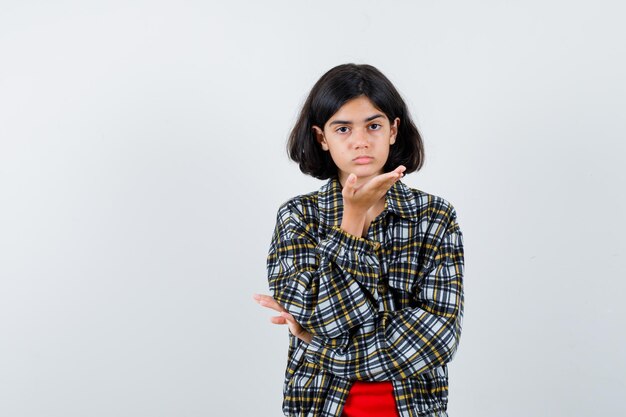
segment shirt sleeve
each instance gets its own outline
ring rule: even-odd
[[[305,357],[310,362],[317,363],[325,369],[338,376],[351,380],[364,380],[379,381],[405,379],[450,362],[455,355],[461,334],[464,305],[463,285],[464,263],[463,236],[455,221],[447,230],[438,248],[431,266],[427,269],[417,297],[418,307],[393,311],[377,312],[374,318],[362,326],[346,340],[346,334],[336,339],[315,335],[307,347]]]
[[[347,341],[342,335],[373,317],[376,311],[372,293],[380,272],[380,265],[374,250],[378,243],[374,241],[352,235],[337,226],[332,227],[324,239],[317,239],[317,225],[306,221],[303,212],[305,208],[298,202],[291,201],[282,205],[279,209],[267,259],[267,266],[269,286],[275,300],[287,310],[303,328],[312,334],[327,338],[341,338]]]

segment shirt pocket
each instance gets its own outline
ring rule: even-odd
[[[421,269],[417,255],[408,251],[399,253],[389,264],[388,275],[388,286],[392,288],[399,299],[400,304],[400,308],[414,305],[417,300],[417,295],[419,291],[419,274]]]

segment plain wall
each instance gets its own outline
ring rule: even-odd
[[[355,1],[276,1],[250,2],[163,1],[71,2],[1,1],[0,18],[0,415],[13,417],[156,416],[281,416],[282,386],[287,357],[287,328],[269,323],[272,313],[253,302],[253,292],[268,293],[265,263],[278,205],[295,195],[317,190],[324,182],[306,176],[286,157],[285,142],[303,101],[316,80],[331,67],[348,62],[373,64],[389,77],[405,98],[427,147],[425,168],[402,179],[410,186],[444,197],[455,206],[464,238],[466,261],[464,326],[459,349],[450,367],[450,417],[528,417],[625,415],[622,391],[626,384],[625,341],[624,163],[626,120],[624,8],[619,1],[415,2]]]

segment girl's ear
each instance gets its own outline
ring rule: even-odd
[[[319,127],[314,125],[312,128],[316,137],[316,139],[321,146],[323,150],[327,151],[329,150],[323,131]]]
[[[391,136],[390,137],[390,144],[394,144],[396,139],[400,122],[400,118],[396,117],[394,120],[393,124],[391,124],[390,129]]]

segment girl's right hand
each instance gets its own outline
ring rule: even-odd
[[[379,175],[373,178],[366,183],[361,185],[355,189],[356,179],[356,175],[351,173],[348,177],[342,191],[344,203],[344,207],[359,213],[365,213],[381,199],[398,179],[402,178],[403,174],[406,169],[402,164],[393,171]]]

